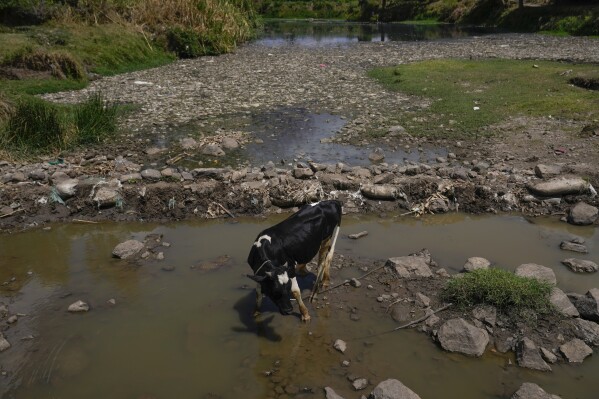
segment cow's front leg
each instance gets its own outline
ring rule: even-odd
[[[261,289],[261,285],[258,283],[256,289],[256,298],[254,316],[255,317],[259,316],[263,298],[263,294]]]
[[[292,284],[291,291],[293,296],[298,303],[302,321],[305,322],[309,322],[311,318],[307,308],[303,302],[301,295],[301,291],[299,288],[296,277],[291,278]]]

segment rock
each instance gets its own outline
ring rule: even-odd
[[[553,197],[574,194],[583,194],[589,191],[589,183],[583,179],[578,177],[558,177],[546,181],[531,183],[526,187],[534,194],[546,197]]]
[[[547,393],[541,388],[536,384],[532,383],[523,383],[520,387],[517,392],[512,395],[511,399],[561,399],[559,396],[553,395]]]
[[[542,347],[541,346],[540,350],[542,358],[547,362],[551,364],[553,364],[557,362],[557,356],[547,349]]]
[[[474,318],[483,322],[491,327],[495,326],[497,317],[497,312],[495,307],[490,305],[480,305],[473,309],[472,313]]]
[[[595,288],[589,290],[586,295],[569,294],[568,296],[580,314],[580,317],[585,318],[583,319],[599,322],[599,289]]]
[[[47,173],[44,171],[40,169],[36,169],[38,170],[31,171],[28,175],[29,179],[36,181],[45,181],[47,178]]]
[[[146,169],[141,171],[141,175],[143,179],[150,180],[159,180],[163,177],[160,171],[155,169]]]
[[[200,153],[204,155],[220,157],[225,155],[225,153],[221,147],[215,144],[206,144],[202,149]]]
[[[224,149],[229,150],[233,150],[238,149],[240,145],[236,139],[229,137],[224,137],[221,142],[221,145]]]
[[[142,242],[135,240],[128,240],[119,244],[113,249],[112,253],[113,257],[121,259],[127,259],[137,254],[144,248],[144,244]]]
[[[546,282],[555,286],[556,282],[556,278],[555,274],[552,269],[538,264],[528,263],[530,264],[523,264],[517,267],[514,273],[518,276],[532,278],[542,282]]]
[[[518,365],[522,367],[542,371],[551,371],[551,367],[544,361],[539,350],[536,346],[533,341],[526,337],[524,337],[516,346],[516,357]]]
[[[167,151],[167,148],[150,147],[151,148],[148,148],[144,151],[147,155],[152,156],[159,154],[163,152]]]
[[[480,357],[484,352],[489,341],[489,337],[486,330],[473,326],[461,318],[456,318],[448,321],[441,326],[438,333],[438,339],[442,348],[448,351],[461,353],[466,355]]]
[[[187,150],[196,148],[198,144],[196,140],[192,138],[187,137],[180,140],[180,144],[183,150]]]
[[[369,234],[368,233],[367,231],[362,231],[362,232],[351,234],[348,235],[348,238],[353,239],[358,239],[363,237]]]
[[[419,303],[423,306],[425,307],[429,307],[431,302],[430,298],[419,292],[416,294],[417,302]]]
[[[388,133],[389,136],[397,136],[406,134],[406,130],[403,126],[397,125],[389,128]]]
[[[9,317],[8,316],[7,323],[9,324],[13,324],[17,322],[18,321],[18,317],[17,315],[13,315]]]
[[[68,311],[72,313],[85,312],[89,311],[89,305],[81,300],[79,300],[69,305],[68,310]]]
[[[369,154],[369,157],[368,157],[371,162],[381,162],[385,157],[383,150],[380,148],[376,148],[373,152]]]
[[[329,387],[324,387],[326,399],[344,399],[343,397],[337,394],[336,393],[333,389]]]
[[[573,331],[575,336],[580,339],[584,341],[587,345],[594,346],[599,346],[599,324],[592,321],[577,318],[573,320]]]
[[[562,173],[562,167],[559,165],[549,165],[539,164],[535,166],[535,173],[537,177],[545,179],[557,176]]]
[[[368,399],[420,399],[420,397],[415,393],[398,380],[394,379],[388,379],[378,384],[368,397]]]
[[[0,333],[0,352],[3,352],[11,347],[11,344],[7,341],[2,333]]]
[[[474,270],[481,269],[488,269],[491,264],[487,259],[480,257],[470,257],[464,265],[463,270],[466,272],[470,272]]]
[[[109,187],[100,187],[94,195],[93,200],[98,208],[105,208],[115,206],[121,198],[119,191],[117,189]]]
[[[429,266],[430,262],[426,257],[418,256],[405,256],[399,257],[389,258],[384,265],[392,270],[401,278],[415,278],[432,277],[432,272]]]
[[[116,304],[116,300],[113,298],[112,298],[108,300],[107,303],[112,306],[115,306]]]
[[[366,198],[380,200],[395,200],[398,195],[398,191],[396,187],[389,185],[374,185],[368,184],[361,187],[361,192]]]
[[[550,302],[556,311],[561,314],[567,317],[579,317],[579,312],[566,295],[562,290],[556,287],[553,287],[549,298]]]
[[[320,177],[320,181],[324,184],[328,184],[332,185],[335,189],[342,190],[356,190],[360,188],[360,183],[356,180],[349,180],[346,175],[338,174],[324,174]]]
[[[576,338],[558,347],[561,354],[565,357],[568,362],[573,363],[582,363],[585,358],[593,353],[593,350],[580,339]]]
[[[582,245],[582,244],[571,241],[563,241],[560,245],[560,249],[574,252],[583,253],[585,254],[588,253],[586,246]]]
[[[298,179],[307,179],[311,178],[314,174],[314,172],[309,168],[294,168],[293,172],[293,176]]]
[[[359,378],[355,380],[354,380],[352,384],[354,389],[356,391],[365,389],[368,385],[368,380],[364,378]]]
[[[142,175],[141,174],[136,172],[137,173],[130,173],[121,175],[119,179],[122,183],[132,183],[143,180],[142,179]]]
[[[360,281],[355,278],[352,278],[350,281],[350,285],[356,288],[358,288],[362,285]]]
[[[346,350],[347,346],[346,342],[340,339],[338,339],[334,342],[333,346],[335,349],[342,353],[344,353]]]
[[[228,172],[228,169],[222,168],[197,168],[192,170],[192,175],[196,178],[209,178],[217,180],[224,180],[225,176]]]
[[[587,204],[583,202],[579,202],[571,208],[570,208],[567,220],[569,224],[580,225],[591,225],[597,221],[599,214],[599,210],[597,207]]]
[[[57,192],[61,199],[65,200],[72,197],[76,194],[76,190],[79,183],[79,179],[72,179],[69,178],[61,180],[55,184],[55,188]]]
[[[589,260],[584,260],[573,258],[569,258],[562,261],[562,263],[566,266],[571,270],[575,272],[582,273],[592,273],[598,271],[599,267],[596,263]]]

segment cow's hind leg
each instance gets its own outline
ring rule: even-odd
[[[258,282],[256,289],[256,300],[255,304],[254,317],[255,317],[259,316],[261,312],[260,311],[262,303],[263,298],[263,294],[261,288],[261,286]]]
[[[328,272],[325,267],[326,263],[326,258],[329,250],[331,246],[331,236],[322,242],[319,251],[318,257],[317,278],[315,284],[319,285],[324,288],[327,288],[329,284]],[[328,277],[325,280],[325,275]]]
[[[308,310],[303,301],[301,295],[301,291],[297,282],[297,280],[294,276],[291,280],[292,284],[291,291],[293,296],[298,303],[302,321],[306,322],[310,321],[311,318],[309,314]]]
[[[321,251],[319,254],[319,264],[320,262],[320,258],[322,254],[326,254],[325,255],[322,266],[323,269],[322,274],[322,287],[327,289],[330,284],[330,268],[332,260],[334,253],[336,241],[338,234],[339,230],[339,226],[337,226],[332,237],[325,241],[324,249],[321,246]]]

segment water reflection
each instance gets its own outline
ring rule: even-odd
[[[257,42],[266,46],[276,46],[290,44],[306,46],[338,45],[354,42],[416,41],[447,39],[453,39],[471,36],[493,33],[493,29],[478,27],[465,27],[447,24],[429,25],[390,23],[381,23],[375,24],[332,21],[280,20],[267,20],[264,25],[264,30]]]

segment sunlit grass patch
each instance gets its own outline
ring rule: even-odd
[[[378,80],[388,89],[425,98],[430,102],[430,107],[403,113],[399,119],[412,134],[440,137],[474,137],[487,134],[485,127],[502,121],[511,116],[540,116],[578,120],[598,119],[599,115],[599,93],[575,87],[569,81],[570,77],[580,74],[599,75],[599,66],[539,61],[503,60],[466,60],[445,59],[420,62],[372,70],[369,75]]]

